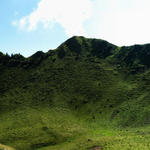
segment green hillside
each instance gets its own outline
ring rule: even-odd
[[[150,137],[149,131],[150,125],[150,44],[119,47],[100,39],[90,39],[82,37],[72,37],[60,45],[57,49],[48,51],[46,54],[40,51],[28,58],[23,57],[19,54],[15,54],[10,56],[6,54],[0,53],[0,130],[0,143],[11,146],[18,150],[103,150],[146,150],[150,149],[149,141]]]

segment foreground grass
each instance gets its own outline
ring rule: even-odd
[[[0,127],[0,140],[2,144],[8,145],[18,150],[61,150],[92,150],[93,147],[98,146],[106,150],[146,150],[150,149],[150,127],[136,128],[117,128],[110,124],[110,123],[103,120],[94,120],[96,121],[89,120],[87,121],[82,119],[82,117],[76,117],[73,113],[68,110],[64,108],[58,108],[52,109],[41,107],[43,108],[34,108],[30,109],[24,108],[16,110],[12,113],[8,112],[3,116],[1,113],[0,122],[1,122]]]
[[[102,129],[98,128],[100,129],[92,130],[94,131],[90,133],[90,132],[84,135],[73,140],[69,140],[69,141],[62,143],[64,144],[59,144],[54,146],[44,147],[37,150],[41,150],[83,150],[92,150],[92,148],[96,146],[99,147],[100,147],[105,150],[149,150],[150,148],[150,141],[149,143],[150,136],[148,130],[144,129],[131,129],[125,130],[119,131],[121,130]]]

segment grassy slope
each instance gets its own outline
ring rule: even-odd
[[[82,37],[73,37],[64,43],[57,49],[44,54],[40,52],[25,60],[19,57],[21,61],[16,63],[16,58],[10,59],[9,62],[5,62],[5,67],[1,66],[0,83],[0,111],[0,139],[1,143],[9,145],[19,150],[33,149],[46,150],[72,150],[83,150],[92,148],[94,146],[99,145],[106,149],[149,149],[149,126],[150,121],[149,116],[150,107],[149,102],[149,69],[140,71],[142,65],[146,66],[146,63],[142,64],[142,58],[138,56],[139,67],[135,69],[135,63],[127,63],[129,53],[122,54],[123,50],[102,40],[98,40],[86,39]],[[135,50],[131,48],[129,51],[134,52]]]

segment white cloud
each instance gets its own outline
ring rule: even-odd
[[[93,17],[90,24],[89,23],[88,31],[90,31],[89,36],[90,37],[102,38],[111,42],[118,45],[130,45],[138,43],[136,44],[150,43],[150,19],[149,21],[150,13],[150,1],[148,0],[124,0],[126,1],[120,0],[95,0],[95,13],[94,13],[96,17]]]
[[[111,42],[118,45],[129,45],[137,43],[141,44],[142,43],[146,43],[150,42],[150,19],[149,21],[150,15],[150,0],[41,0],[38,4],[37,9],[33,10],[33,12],[27,16],[26,16],[15,22],[13,24],[18,26],[22,29],[26,29],[29,31],[35,30],[40,22],[45,28],[50,27],[52,28],[55,24],[55,23],[59,23],[65,30],[68,36],[77,35],[81,35],[90,37],[101,38]]]
[[[43,24],[45,28],[51,26],[55,23],[59,23],[65,29],[66,33],[68,36],[77,35],[85,35],[86,33],[83,26],[84,22],[89,18],[90,18],[92,12],[91,7],[91,1],[89,0],[41,0],[38,4],[38,6],[36,10],[35,10],[30,14],[29,15],[22,18],[18,21],[17,20],[17,24],[22,30],[22,28],[26,28],[29,31],[35,30],[40,22],[41,23]]]

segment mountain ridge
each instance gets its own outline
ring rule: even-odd
[[[91,38],[86,38],[82,36],[74,36],[64,42],[54,50],[49,50],[49,51],[45,53],[41,51],[38,51],[34,54],[29,57],[26,58],[20,54],[12,54],[11,56],[7,54],[0,53],[0,63],[3,63],[4,65],[13,66],[16,62],[16,66],[19,62],[24,64],[30,63],[30,65],[38,63],[44,59],[52,55],[56,52],[59,58],[62,58],[67,54],[71,55],[74,54],[85,56],[92,55],[90,56],[95,56],[101,58],[105,58],[111,55],[113,55],[113,57],[117,59],[117,63],[121,63],[121,61],[125,62],[128,66],[134,65],[138,65],[138,63],[141,63],[142,65],[146,65],[146,68],[150,66],[149,60],[150,56],[150,44],[142,44],[144,45],[137,44],[130,46],[125,46],[119,47],[104,40]]]

